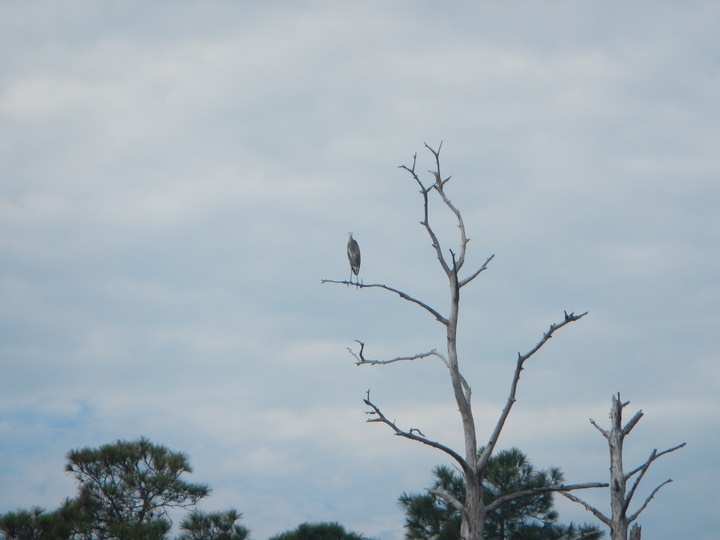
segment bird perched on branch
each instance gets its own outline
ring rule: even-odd
[[[359,246],[357,242],[353,238],[351,233],[349,233],[349,240],[347,246],[347,252],[348,258],[351,268],[351,275],[350,280],[352,283],[352,275],[358,276],[360,268],[361,260],[361,256]]]

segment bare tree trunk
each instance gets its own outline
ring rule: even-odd
[[[636,523],[632,527],[630,533],[630,540],[641,540],[641,526]]]
[[[628,526],[625,503],[626,479],[623,469],[623,445],[625,434],[622,424],[622,406],[618,394],[617,398],[613,397],[610,415],[611,421],[611,431],[606,433],[610,454],[611,515],[611,540],[627,540]],[[634,418],[631,422],[639,420]]]
[[[486,514],[486,510],[483,499],[482,488],[482,484],[476,480],[466,478],[466,496],[462,513],[460,535],[461,539],[466,540],[482,540]]]
[[[486,511],[483,498],[481,477],[478,473],[477,460],[477,440],[475,424],[470,397],[469,387],[463,384],[464,380],[460,372],[457,355],[457,321],[459,310],[459,290],[457,273],[454,268],[449,277],[452,302],[450,316],[448,317],[447,334],[448,364],[455,399],[460,413],[464,432],[465,450],[465,460],[468,465],[468,470],[464,472],[466,488],[466,495],[461,520],[461,538],[465,540],[482,540]]]

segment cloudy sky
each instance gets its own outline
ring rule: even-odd
[[[365,423],[362,400],[367,389],[388,416],[450,445],[461,445],[461,430],[445,369],[435,360],[382,367],[356,367],[346,349],[360,338],[372,357],[392,357],[444,346],[443,328],[423,311],[381,291],[320,283],[350,275],[344,248],[351,230],[363,250],[362,280],[401,288],[446,312],[447,286],[422,227],[418,186],[400,169],[417,151],[419,171],[433,166],[423,143],[442,145],[442,169],[453,176],[447,192],[464,215],[469,238],[468,271],[496,254],[488,270],[463,292],[459,342],[461,366],[472,387],[480,440],[486,440],[506,397],[517,352],[526,352],[565,310],[590,314],[561,332],[528,364],[500,447],[519,446],[537,467],[560,466],[569,482],[607,480],[607,445],[587,419],[605,426],[613,393],[630,401],[627,418],[642,408],[646,415],[627,440],[626,465],[635,467],[651,453],[687,441],[687,447],[656,462],[638,495],[638,504],[663,480],[672,477],[640,518],[646,536],[660,540],[717,538],[719,518],[720,368],[716,340],[720,323],[720,33],[720,6],[715,2],[455,2],[442,7],[432,1],[98,2],[0,2],[0,512],[37,505],[52,509],[75,491],[75,482],[62,471],[67,450],[142,436],[188,454],[195,471],[188,479],[209,484],[214,490],[202,509],[238,508],[257,540],[307,521],[339,521],[349,529],[387,540],[401,539],[404,525],[396,497],[429,486],[432,466],[447,462],[441,454],[391,435],[383,426]],[[432,215],[446,249],[457,245],[456,230],[437,204]],[[560,502],[561,520],[595,521],[582,507]],[[599,491],[586,497],[608,512],[608,493]]]

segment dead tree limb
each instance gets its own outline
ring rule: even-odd
[[[446,362],[443,356],[434,349],[430,351],[407,356],[401,356],[390,359],[380,360],[369,359],[364,357],[364,348],[365,344],[358,340],[354,340],[360,345],[360,349],[357,353],[349,347],[346,349],[356,358],[356,365],[382,365],[405,361],[412,361],[422,359],[431,356],[435,356]]]
[[[402,298],[421,307],[434,316],[437,321],[445,325],[448,323],[447,318],[443,316],[433,308],[424,302],[417,299],[398,289],[382,284],[372,284],[356,283],[345,280],[338,280],[322,279],[320,284],[331,283],[338,284],[353,285],[360,289],[365,288],[380,288],[396,294]]]
[[[568,499],[581,505],[587,510],[593,514],[603,523],[609,527],[611,526],[611,520],[600,511],[588,503],[571,493],[563,492],[560,494]]]
[[[642,511],[646,508],[649,503],[654,497],[657,492],[665,485],[672,482],[672,479],[668,479],[663,482],[654,488],[654,489],[641,506],[635,513],[628,517],[628,522],[632,522],[635,521]]]
[[[398,167],[409,172],[420,188],[420,192],[423,198],[423,219],[420,223],[426,230],[441,266],[448,277],[455,280],[459,288],[466,285],[486,269],[490,261],[494,258],[494,254],[489,256],[483,265],[464,279],[459,279],[459,273],[465,262],[466,251],[469,240],[461,213],[455,205],[450,201],[445,192],[445,185],[451,177],[443,179],[440,168],[440,153],[442,146],[442,141],[436,151],[426,143],[424,145],[434,156],[436,166],[435,170],[428,171],[434,178],[434,182],[426,187],[416,172],[417,154],[413,155],[413,166],[402,165]],[[428,194],[433,190],[437,192],[445,205],[455,216],[460,234],[459,252],[457,257],[453,251],[449,250],[451,257],[451,264],[445,257],[439,240],[430,223],[429,216],[429,199]]]
[[[484,469],[494,450],[500,435],[511,410],[516,400],[516,396],[517,388],[525,362],[537,352],[552,336],[555,332],[570,323],[578,320],[587,315],[587,311],[576,316],[572,311],[569,315],[566,311],[564,314],[564,320],[560,323],[551,324],[548,330],[543,335],[541,339],[531,350],[524,354],[518,353],[518,356],[509,394],[504,407],[489,439],[483,451],[478,458],[478,469]]]
[[[647,462],[637,467],[626,474],[626,478],[630,478],[638,472],[660,457],[666,454],[674,451],[685,446],[687,443],[682,443],[658,453],[655,449],[651,454],[651,458],[649,458]]]
[[[374,403],[372,403],[368,397],[362,401],[371,409],[365,413],[373,417],[366,422],[379,422],[384,424],[391,428],[395,433],[398,436],[419,442],[437,449],[445,453],[454,459],[464,471],[469,471],[469,466],[466,460],[456,452],[444,444],[431,440],[426,437],[416,428],[412,428],[406,431],[398,427],[394,421],[390,421]]]
[[[436,497],[444,500],[454,507],[458,512],[463,513],[463,503],[451,495],[446,492],[442,490],[436,489],[427,489],[428,493]]]

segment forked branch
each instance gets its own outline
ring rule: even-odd
[[[674,451],[685,446],[687,443],[682,443],[671,448],[665,450],[659,453],[654,449],[647,460],[640,466],[626,474],[624,478],[628,479],[639,472],[639,473],[625,499],[622,511],[627,512],[630,503],[642,479],[652,463],[661,456]],[[657,487],[646,500],[639,510],[629,518],[629,522],[632,522],[649,503],[657,491],[672,480],[668,479]]]
[[[417,160],[417,153],[413,155],[412,166],[400,165],[399,167],[411,175],[420,188],[420,192],[423,198],[423,219],[420,223],[426,230],[441,266],[448,277],[457,280],[459,287],[466,285],[486,269],[487,265],[495,255],[491,255],[481,267],[463,280],[459,280],[459,272],[465,262],[466,251],[469,240],[467,236],[465,227],[461,212],[452,202],[447,195],[444,188],[451,177],[442,178],[440,162],[441,142],[436,151],[426,143],[424,145],[433,155],[435,162],[435,169],[428,171],[434,178],[434,182],[428,186],[424,185],[416,170]],[[429,193],[434,190],[455,217],[460,234],[459,251],[457,255],[453,250],[449,250],[450,256],[449,261],[445,256],[439,240],[429,221]]]
[[[413,156],[413,163],[411,168],[403,164],[398,167],[409,172],[420,188],[420,192],[423,198],[424,206],[423,220],[419,223],[423,225],[431,239],[431,243],[436,253],[437,258],[446,274],[450,276],[451,270],[443,255],[441,246],[439,240],[430,225],[429,218],[429,208],[428,193],[432,190],[434,186],[425,187],[418,175],[416,171],[417,157],[417,152]]]
[[[466,235],[464,223],[461,213],[448,198],[444,190],[445,184],[450,180],[450,176],[443,180],[440,170],[440,153],[442,146],[442,141],[438,147],[437,151],[432,148],[425,142],[425,146],[433,155],[435,159],[436,167],[435,171],[429,171],[435,178],[435,183],[433,187],[438,193],[445,204],[455,216],[460,230],[461,239],[460,244],[460,252],[456,261],[453,253],[455,273],[457,273],[463,265],[465,260],[466,247],[469,240]]]

